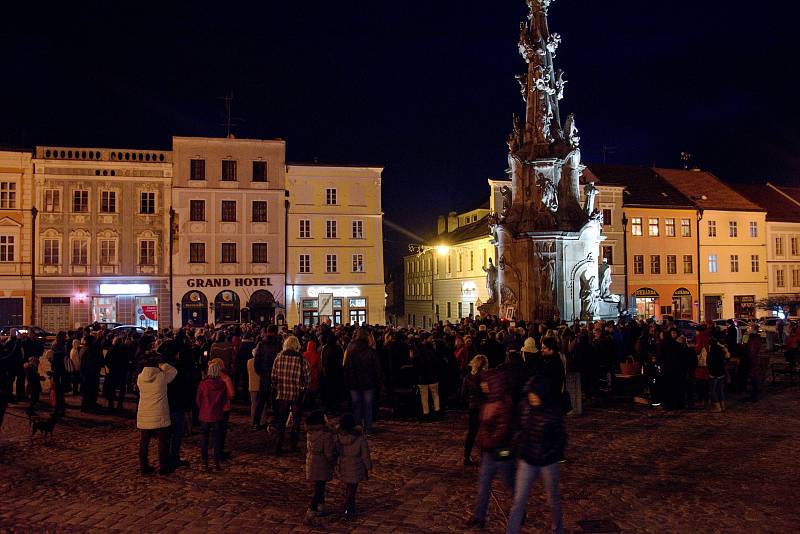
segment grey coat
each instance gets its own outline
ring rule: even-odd
[[[366,438],[360,433],[342,432],[338,434],[340,454],[338,465],[339,465],[339,478],[343,483],[352,484],[356,484],[368,478],[367,472],[372,469],[369,447]]]
[[[314,481],[330,481],[333,477],[333,473],[338,453],[338,443],[333,432],[325,425],[314,425],[308,427],[307,432],[306,475],[307,480]]]

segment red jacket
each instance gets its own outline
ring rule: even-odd
[[[223,418],[226,404],[229,403],[228,389],[224,381],[220,379],[210,378],[206,378],[200,383],[196,397],[196,403],[199,409],[199,421],[208,423],[221,421]]]
[[[307,344],[307,350],[303,355],[308,362],[309,370],[309,383],[307,386],[308,389],[314,391],[319,390],[320,386],[319,380],[321,356],[314,341],[309,341]]]

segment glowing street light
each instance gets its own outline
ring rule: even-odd
[[[446,245],[440,245],[436,247],[437,254],[441,256],[445,256],[449,254],[450,250],[450,247]]]

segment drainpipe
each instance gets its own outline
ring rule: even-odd
[[[696,226],[697,228],[697,256],[698,260],[697,265],[697,281],[698,295],[697,299],[698,303],[698,322],[702,322],[702,307],[704,304],[701,295],[701,282],[702,260],[700,253],[700,240],[701,236],[700,223],[703,218],[703,212],[702,208],[698,208],[697,213],[697,222]]]
[[[175,217],[176,213],[173,207],[170,207],[169,212],[169,300],[170,298],[169,315],[170,319],[169,323],[171,329],[174,324],[173,308],[172,306],[173,298],[173,262],[174,240],[175,236],[174,225]]]
[[[288,270],[288,251],[289,247],[288,222],[288,218],[290,206],[290,196],[289,192],[286,188],[284,191],[285,198],[284,203],[285,208],[284,219],[284,230],[283,234],[284,238],[284,315],[284,320],[288,328],[288,314],[289,310],[288,301],[288,279],[289,275]],[[300,312],[298,307],[298,323],[302,322],[299,316]]]
[[[30,321],[33,326],[37,325],[36,290],[36,267],[37,263],[36,258],[36,222],[38,213],[38,209],[35,207],[31,207],[31,222],[32,224],[31,235],[31,310]]]
[[[628,219],[624,211],[623,213],[622,221],[623,229],[623,256],[625,272],[624,273],[624,286],[625,290],[624,299],[625,310],[629,310],[630,308],[628,300],[629,296],[628,267],[628,258],[627,235],[627,229]]]

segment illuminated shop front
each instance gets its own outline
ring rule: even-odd
[[[385,306],[385,293],[380,286],[373,287],[368,285],[348,286],[298,286],[290,286],[290,301],[294,309],[290,308],[289,325],[300,323],[309,326],[325,322],[335,325],[344,324],[360,325],[383,321],[383,310]],[[376,305],[382,309],[376,311]]]
[[[274,324],[286,317],[281,304],[283,298],[283,277],[245,276],[215,276],[211,277],[175,277],[175,289],[174,293],[176,314],[173,326],[177,327],[189,324],[195,326],[224,323],[254,323],[262,325]]]
[[[42,279],[38,286],[41,326],[46,330],[54,332],[82,327],[92,323],[122,324],[157,329],[167,323],[169,311],[168,283],[166,279],[158,278],[129,280],[89,279],[78,279],[64,280]]]

